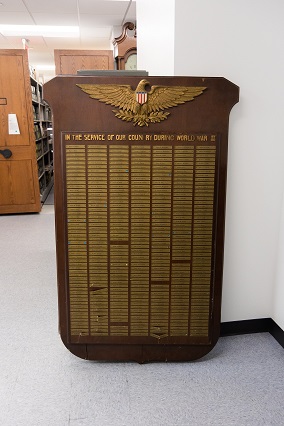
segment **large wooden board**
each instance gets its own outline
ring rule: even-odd
[[[44,96],[53,109],[55,145],[55,197],[60,331],[63,342],[74,354],[87,359],[154,361],[184,361],[199,358],[209,352],[219,339],[223,258],[228,129],[229,112],[238,99],[238,87],[222,78],[168,77],[149,77],[147,83],[143,83],[140,77],[57,77],[44,86]],[[136,100],[135,87],[145,89],[140,105]],[[191,90],[195,93],[190,101],[187,93]],[[129,90],[124,99],[123,90]]]

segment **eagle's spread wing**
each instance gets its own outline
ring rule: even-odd
[[[130,85],[103,84],[77,84],[78,88],[79,87],[92,98],[96,99],[100,101],[113,106],[118,107],[123,110],[131,110],[133,113],[138,102],[136,102],[134,92]]]
[[[175,86],[157,86],[153,85],[148,95],[148,100],[147,104],[148,108],[148,112],[153,112],[176,106],[185,102],[193,100],[198,95],[202,94],[206,87],[197,87]]]

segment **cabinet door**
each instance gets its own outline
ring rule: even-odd
[[[23,50],[1,50],[0,55],[0,164],[0,213],[14,213],[37,212],[41,209],[38,178],[31,100],[31,92],[28,65],[27,53]],[[19,133],[14,134],[12,128],[8,123],[12,113],[17,120]],[[10,150],[10,157],[7,157],[2,154],[8,154]]]
[[[56,70],[56,74],[72,74],[76,75],[78,70],[86,69],[109,70],[114,69],[114,65],[113,52],[110,50],[56,50],[54,51]]]

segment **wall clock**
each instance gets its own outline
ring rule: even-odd
[[[131,52],[131,53],[128,57],[125,62],[125,70],[137,70],[137,54]]]

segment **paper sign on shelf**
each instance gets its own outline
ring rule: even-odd
[[[20,134],[20,132],[17,118],[16,114],[8,114],[8,132],[10,135],[15,134]]]

